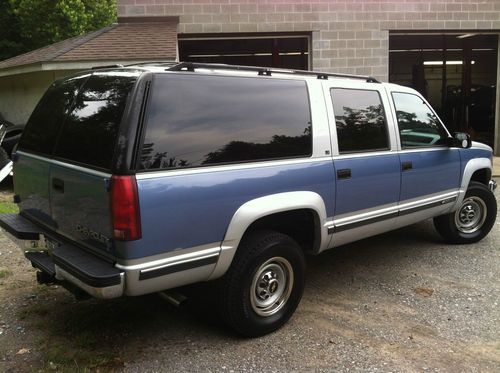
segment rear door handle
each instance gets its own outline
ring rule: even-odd
[[[340,169],[338,170],[337,171],[337,178],[340,179],[350,179],[351,177],[351,169]]]
[[[402,171],[407,171],[412,169],[412,162],[410,161],[405,161],[407,162],[402,162]]]
[[[52,181],[52,186],[54,190],[64,193],[64,181],[60,179],[56,178],[53,178]]]

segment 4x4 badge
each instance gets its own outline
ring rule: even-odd
[[[109,243],[110,239],[101,233],[91,230],[91,229],[80,224],[76,224],[75,228],[82,238],[86,239],[90,239],[107,245]]]

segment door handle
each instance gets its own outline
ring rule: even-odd
[[[405,161],[407,162],[402,162],[402,171],[407,171],[412,169],[412,162],[410,161]]]
[[[60,179],[56,178],[53,178],[52,181],[52,185],[53,189],[62,193],[64,193],[64,181]]]
[[[340,169],[338,170],[337,171],[337,178],[340,179],[350,179],[351,177],[351,169]]]

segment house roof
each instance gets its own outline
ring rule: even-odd
[[[61,41],[41,48],[0,62],[0,70],[15,68],[28,65],[48,63],[62,63],[82,61],[114,61],[175,60],[177,53],[177,33],[178,17],[125,17],[119,19],[117,23],[93,32]]]

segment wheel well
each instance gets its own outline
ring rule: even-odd
[[[482,168],[484,169],[476,170],[472,175],[470,181],[474,181],[479,182],[483,184],[488,185],[489,182],[491,178],[491,170],[486,168]]]
[[[245,232],[245,234],[253,231],[266,229],[267,230],[273,230],[287,235],[296,240],[305,252],[313,252],[318,249],[321,241],[321,230],[319,217],[315,211],[311,209],[298,209],[272,214],[261,218],[252,223]]]

